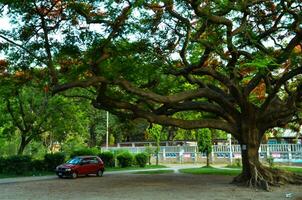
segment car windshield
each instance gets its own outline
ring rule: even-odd
[[[74,158],[70,160],[66,163],[71,164],[79,164],[81,160],[80,158]]]

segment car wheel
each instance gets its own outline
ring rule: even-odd
[[[100,177],[103,176],[103,170],[100,170],[95,174]]]
[[[72,176],[73,179],[76,179],[78,176],[79,175],[75,172],[73,172],[71,176]]]
[[[62,175],[58,175],[59,178],[63,178],[63,176]]]

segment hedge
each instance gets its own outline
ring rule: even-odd
[[[148,155],[145,153],[139,153],[135,155],[135,159],[136,163],[139,167],[145,167],[148,161]]]
[[[106,151],[107,152],[102,152],[104,153],[99,154],[99,156],[102,160],[104,163],[106,167],[115,167],[114,154],[112,152]]]
[[[46,165],[46,170],[49,171],[54,171],[57,166],[65,162],[65,154],[63,153],[53,153],[49,154],[46,154],[44,157],[44,161]]]
[[[122,153],[117,155],[117,159],[119,164],[119,166],[123,168],[132,166],[133,162],[134,159],[132,154],[129,152],[124,152]]]
[[[3,160],[5,164],[3,168],[2,169],[2,173],[4,173],[20,175],[24,174],[30,170],[31,170],[31,163],[32,161],[30,156],[24,155],[17,155],[15,156],[11,156],[6,158],[2,160],[3,163]]]

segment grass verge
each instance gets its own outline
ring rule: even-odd
[[[194,168],[184,169],[178,170],[182,173],[197,174],[205,174],[218,175],[222,175],[235,176],[240,174],[241,173],[241,169],[235,169],[227,170],[229,169],[224,169],[209,167],[204,167],[200,168]]]
[[[158,174],[173,173],[174,173],[174,170],[154,170],[152,171],[145,171],[135,172],[132,174],[151,174],[149,175]]]
[[[278,166],[280,167],[276,167],[287,171],[288,171],[296,173],[302,174],[302,167],[294,167],[282,166]]]
[[[288,166],[281,166],[283,165],[274,167],[275,168],[284,170],[296,173],[298,173],[302,174],[302,167],[296,167],[292,166],[294,167]],[[241,170],[241,167],[231,166],[226,166],[226,168],[229,168]]]
[[[147,165],[143,168],[137,166],[122,168],[121,167],[107,168],[104,170],[109,171],[117,171],[130,170],[145,169],[152,169],[163,168],[167,168],[166,166],[162,165]]]
[[[12,178],[23,177],[38,176],[42,176],[55,175],[55,172],[28,172],[26,173],[21,175],[11,174],[0,174],[0,179],[3,178]],[[142,168],[137,166],[124,168],[117,167],[113,168],[106,168],[106,171],[119,171],[130,170],[147,169],[165,168],[166,168],[166,166],[160,165],[147,165],[146,167]]]
[[[24,177],[39,176],[44,176],[53,175],[56,173],[52,172],[28,172],[20,175],[14,174],[0,174],[0,179],[3,178],[11,178]]]

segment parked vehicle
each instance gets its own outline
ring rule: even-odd
[[[68,177],[76,178],[79,176],[84,175],[95,174],[98,176],[102,176],[104,171],[105,170],[103,161],[97,156],[77,156],[79,157],[75,157],[64,164],[62,164],[56,167],[56,173],[59,178]]]

